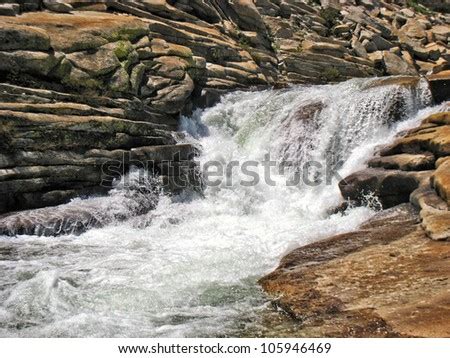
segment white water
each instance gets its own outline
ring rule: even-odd
[[[244,329],[258,326],[258,313],[266,307],[267,301],[256,284],[258,278],[274,269],[282,256],[291,249],[333,234],[353,230],[374,213],[368,208],[350,208],[345,214],[327,215],[327,210],[341,202],[336,180],[330,185],[285,187],[285,176],[273,176],[278,185],[272,186],[262,183],[248,188],[238,184],[243,175],[236,169],[232,175],[235,180],[233,186],[206,187],[205,196],[188,199],[162,197],[156,209],[146,215],[99,229],[93,229],[80,236],[66,236],[54,238],[26,236],[0,238],[0,336],[171,336],[206,336],[237,335]],[[308,160],[323,162],[326,158],[345,161],[339,173],[342,177],[361,168],[379,144],[389,142],[398,131],[415,126],[423,115],[439,109],[430,108],[417,112],[428,104],[430,94],[422,87],[416,91],[403,90],[395,86],[363,89],[371,80],[354,80],[343,84],[330,86],[298,87],[282,91],[240,92],[225,96],[219,104],[189,119],[183,119],[183,128],[196,138],[188,136],[186,140],[197,142],[203,149],[200,161],[261,160],[268,151],[274,158],[294,161],[298,166]],[[324,109],[310,121],[298,120],[298,110],[308,104],[322,102]],[[390,123],[390,109],[394,97],[403,99],[403,120],[395,124]],[[198,129],[207,126],[210,135],[200,136]]]

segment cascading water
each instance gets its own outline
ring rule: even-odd
[[[336,176],[328,183],[318,181],[317,172],[310,184],[285,185],[287,179],[306,162],[329,163],[339,168],[339,175],[344,176],[363,167],[377,145],[390,141],[397,132],[416,125],[422,116],[439,108],[425,108],[429,103],[429,94],[424,83],[412,88],[396,86],[375,86],[375,80],[353,80],[339,85],[299,87],[276,91],[240,92],[227,95],[214,107],[182,119],[182,129],[187,132],[186,141],[196,141],[202,148],[200,163],[262,161],[269,152],[272,159],[291,164],[286,174],[272,173],[273,186],[262,179],[253,185],[241,185],[240,180],[248,179],[237,166],[227,174],[229,181],[206,187],[204,197],[182,198],[162,196],[156,208],[148,214],[93,229],[79,236],[66,235],[55,238],[30,236],[0,237],[0,336],[207,336],[238,335],[249,326],[257,330],[259,313],[267,307],[267,299],[256,284],[257,279],[275,267],[281,256],[291,249],[336,233],[352,230],[374,213],[368,208],[350,208],[344,214],[327,215],[327,211],[341,201]],[[264,177],[263,167],[258,166],[252,169]],[[108,207],[114,198],[109,196]]]

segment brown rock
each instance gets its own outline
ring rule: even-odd
[[[395,54],[388,51],[383,51],[383,58],[382,56],[384,66],[387,74],[392,75],[413,75],[418,73],[413,66],[412,66],[401,57]]]
[[[369,167],[375,168],[380,167],[386,169],[398,169],[404,171],[416,171],[429,170],[434,168],[435,159],[433,154],[429,153],[425,153],[423,154],[402,154],[394,155],[390,156],[378,157],[371,159],[368,163]]]
[[[298,320],[295,334],[304,336],[363,337],[393,337],[404,336],[427,337],[450,337],[450,310],[446,308],[450,299],[450,284],[448,280],[450,273],[450,245],[429,240],[420,226],[417,213],[408,205],[393,208],[376,216],[365,224],[357,231],[332,237],[297,249],[284,257],[276,270],[259,281],[261,285],[274,299],[274,304],[284,310],[292,317]]]
[[[418,154],[424,151],[432,152],[434,154],[438,157],[450,155],[450,126],[446,125],[444,126],[439,126],[420,129],[404,137],[398,139],[391,145],[385,148],[380,152],[383,156],[403,153]]]
[[[420,216],[422,220],[422,227],[426,232],[428,236],[433,240],[450,240],[450,211],[446,210],[425,209],[421,211]]]
[[[354,173],[344,179],[338,184],[344,199],[361,204],[369,202],[368,197],[376,197],[383,208],[389,208],[400,204],[409,202],[410,194],[419,187],[421,182],[431,175],[429,172],[407,172],[396,170],[386,170],[378,168],[370,168]]]
[[[438,163],[438,167],[431,178],[432,184],[441,197],[445,200],[450,208],[450,158],[445,158]]]

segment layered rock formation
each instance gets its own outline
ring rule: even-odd
[[[260,281],[264,289],[276,298],[273,302],[296,320],[300,321],[299,334],[309,336],[401,337],[408,336],[431,337],[450,337],[450,284],[448,280],[450,263],[450,213],[449,209],[450,187],[450,134],[450,112],[446,111],[434,114],[425,119],[421,126],[404,134],[393,143],[379,151],[379,155],[368,162],[369,169],[353,174],[342,181],[340,187],[344,197],[356,203],[363,203],[366,194],[371,193],[378,197],[382,206],[391,208],[381,212],[360,227],[357,231],[332,237],[295,250],[283,258],[279,267]]]
[[[159,147],[158,159],[171,160],[172,148],[178,140],[177,128],[179,115],[189,113],[197,106],[211,105],[226,91],[263,86],[281,86],[291,83],[319,83],[386,74],[415,74],[447,68],[449,17],[431,12],[424,14],[394,3],[366,1],[357,6],[351,1],[339,2],[339,9],[296,0],[234,0],[226,1],[144,0],[107,0],[93,1],[71,0],[0,0],[0,26],[0,192],[2,196],[0,212],[60,204],[76,196],[103,193],[101,163],[138,152],[152,158],[154,145]]]

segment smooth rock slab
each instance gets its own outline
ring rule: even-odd
[[[325,239],[297,249],[285,256],[276,270],[260,280],[262,286],[273,298],[273,303],[289,314],[297,323],[296,336],[369,337],[450,337],[450,280],[450,244],[429,240],[419,223],[418,215],[409,204],[393,208],[379,214],[361,226],[359,230]]]

